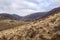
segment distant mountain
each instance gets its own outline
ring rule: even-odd
[[[4,13],[0,13],[0,19],[9,19],[18,20],[31,21],[37,20],[48,16],[51,15],[55,14],[56,13],[60,12],[60,7],[56,8],[55,8],[48,12],[41,12],[33,13],[29,15],[23,17],[16,14],[12,14]]]
[[[19,17],[18,19],[18,15],[14,14],[2,13],[0,13],[0,20],[3,19],[7,19],[18,20],[21,18],[23,18],[19,16]]]
[[[55,8],[48,12],[49,16],[50,15],[60,12],[60,7],[56,8]]]
[[[46,12],[39,12],[37,13],[33,13],[30,15],[25,16],[23,19],[25,19],[29,21],[36,20],[34,19],[42,18],[44,16],[46,16],[44,15],[48,13]]]
[[[12,14],[17,20],[18,18],[18,20],[23,18],[23,17],[16,14]]]
[[[60,12],[60,7],[56,8],[55,8],[48,12],[41,12],[33,13],[24,17],[23,19],[27,21],[32,21],[37,19],[37,20],[48,16],[51,15],[55,14],[56,13]]]

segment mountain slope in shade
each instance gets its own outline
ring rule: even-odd
[[[11,14],[18,19],[18,20],[23,18],[23,17],[16,14]]]
[[[41,21],[39,18],[36,22],[36,19],[35,21],[28,24],[23,25],[15,27],[15,28],[8,29],[6,30],[0,31],[0,40],[60,40],[60,11],[56,10],[54,13],[52,10],[53,13],[43,18],[43,20],[41,17]],[[56,13],[56,11],[57,11],[57,12]],[[49,13],[50,13],[50,12],[49,11]]]
[[[56,8],[55,8],[50,11],[49,11],[47,15],[50,16],[48,15],[52,15],[56,13],[60,12],[60,7]]]
[[[7,19],[18,20],[21,18],[23,18],[19,16],[19,17],[18,19],[18,15],[12,14],[4,13],[0,13],[0,20],[3,19]]]
[[[39,12],[37,13],[33,13],[24,17],[23,19],[25,20],[26,18],[27,21],[31,21],[35,20],[39,18],[41,18],[45,16],[46,13],[47,15],[47,12]]]
[[[0,15],[0,19],[11,19],[18,20],[31,21],[37,20],[48,16],[52,14],[54,14],[60,12],[60,7],[56,8],[51,10],[52,11],[46,12],[41,12],[33,13],[29,15],[23,17],[16,14],[14,14],[2,13]]]
[[[55,8],[50,11],[46,12],[39,12],[28,15],[23,18],[24,20],[31,21],[40,19],[48,16],[56,13],[60,12],[60,7],[56,8]]]

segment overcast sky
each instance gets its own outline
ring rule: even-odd
[[[56,7],[60,7],[60,0],[0,0],[0,13],[4,13],[17,14],[21,16],[25,16],[35,12],[41,12],[48,11]]]

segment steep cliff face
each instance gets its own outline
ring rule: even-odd
[[[47,16],[42,19],[43,18],[33,21],[35,22],[31,22],[28,24],[29,23],[25,24],[23,22],[24,25],[14,27],[14,28],[9,29],[1,31],[0,32],[0,40],[60,40],[60,11],[56,12],[54,12],[51,14]],[[22,23],[21,21],[20,23]],[[56,11],[57,11],[57,10],[56,9]]]

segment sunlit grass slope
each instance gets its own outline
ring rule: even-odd
[[[14,27],[14,28],[7,29],[0,32],[0,40],[60,40],[60,12],[57,13],[53,15],[51,15],[45,18],[37,20],[38,21],[35,20],[34,22],[26,23],[25,23],[21,21],[22,22],[17,21],[13,20],[15,21],[8,20],[4,20],[0,21],[0,27]],[[24,24],[24,25],[23,26],[23,24]],[[17,27],[15,27],[15,26],[16,26]]]

